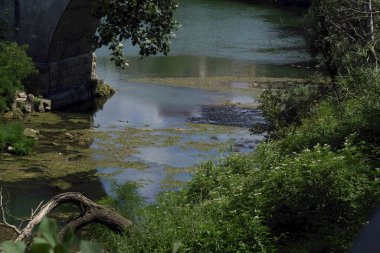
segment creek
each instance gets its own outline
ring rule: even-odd
[[[236,152],[252,152],[258,143],[264,139],[264,135],[250,135],[247,127],[253,122],[264,120],[258,111],[253,110],[261,90],[255,87],[255,81],[267,78],[303,78],[312,74],[310,57],[306,51],[305,42],[299,30],[300,16],[288,10],[279,9],[264,5],[256,5],[238,1],[218,0],[181,0],[176,16],[182,26],[173,42],[170,56],[158,56],[142,59],[137,55],[138,49],[130,47],[126,42],[126,51],[130,67],[124,71],[117,68],[108,59],[108,51],[103,48],[97,51],[97,75],[118,90],[115,95],[92,111],[74,110],[52,114],[34,115],[24,121],[26,125],[41,130],[41,137],[35,153],[26,157],[14,157],[5,155],[0,157],[0,184],[5,192],[9,193],[8,209],[15,215],[27,215],[39,202],[63,191],[79,191],[91,198],[98,199],[112,193],[112,184],[131,181],[139,184],[139,193],[152,203],[159,192],[181,188],[189,180],[197,165],[206,160],[219,161],[224,155]],[[225,114],[239,115],[239,123],[229,119]]]

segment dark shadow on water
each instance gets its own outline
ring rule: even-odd
[[[65,192],[80,192],[92,200],[96,201],[106,196],[104,190],[98,177],[94,176],[94,172],[87,172],[85,173],[80,173],[60,178],[48,178],[44,177],[14,182],[6,182],[0,181],[0,187],[2,188],[5,199],[5,202],[9,211],[13,216],[20,217],[29,217],[32,209],[34,210],[42,200],[45,202],[55,195]],[[25,170],[31,170],[35,171],[39,168],[31,167]],[[8,221],[12,223],[16,221],[10,217],[8,217]],[[58,208],[57,212],[63,209],[62,208]]]

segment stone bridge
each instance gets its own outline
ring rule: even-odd
[[[91,52],[91,47],[87,40],[95,34],[98,21],[90,15],[90,10],[91,0],[0,0],[1,16],[3,14],[8,23],[8,36],[10,40],[21,44],[29,44],[28,54],[33,58],[39,71],[39,76],[28,81],[26,85],[29,91],[37,95],[41,95],[52,100],[53,104],[53,108],[57,109],[72,104],[92,99],[94,95],[95,85],[94,79],[96,78],[95,69],[95,58]]]

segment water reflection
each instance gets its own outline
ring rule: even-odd
[[[307,53],[305,42],[299,28],[301,17],[287,10],[276,9],[263,5],[255,5],[241,1],[219,0],[204,1],[200,0],[181,0],[176,16],[182,27],[176,32],[177,36],[171,46],[169,57],[155,56],[143,59],[137,56],[139,49],[126,42],[126,48],[125,52],[128,57],[130,66],[125,73],[128,77],[198,77],[202,78],[212,76],[245,76],[258,77],[263,76],[286,77],[308,76],[313,72],[308,69],[295,67],[291,64],[310,65],[311,56]],[[97,68],[102,77],[106,69],[114,68],[108,60],[108,51],[103,48],[97,51],[98,62],[103,67]]]
[[[116,127],[123,128],[127,126],[134,127],[143,127],[148,126],[152,128],[159,128],[178,127],[187,121],[189,117],[195,117],[199,116],[199,112],[202,105],[222,104],[231,102],[252,103],[256,100],[250,96],[237,94],[211,92],[203,90],[197,89],[178,87],[173,87],[156,84],[145,84],[119,81],[114,83],[114,86],[118,88],[118,92],[103,106],[103,109],[95,113],[94,118],[94,124],[103,130]],[[119,76],[116,72],[110,76]]]
[[[101,182],[102,182],[102,186],[108,194],[112,195],[112,189],[115,183],[122,184],[128,182],[133,182],[139,184],[138,193],[148,202],[153,202],[157,193],[162,191],[161,184],[165,177],[164,167],[157,167],[155,168],[150,168],[144,171],[133,169],[128,169],[121,171],[117,168],[111,168],[99,169],[98,172],[105,175],[109,174],[109,176],[103,176]],[[111,175],[117,172],[117,177]]]
[[[169,57],[159,56],[142,59],[137,56],[138,49],[127,44],[127,53],[130,67],[124,72],[114,67],[107,57],[108,53],[104,48],[97,51],[98,59],[97,74],[118,89],[118,93],[104,105],[103,109],[94,115],[94,124],[101,130],[130,127],[154,129],[156,134],[163,134],[157,129],[187,128],[186,124],[191,118],[200,116],[202,106],[208,106],[232,103],[251,104],[257,101],[252,95],[231,93],[213,92],[198,89],[164,86],[159,84],[135,83],[130,79],[138,77],[182,78],[187,77],[195,77],[202,79],[209,77],[225,77],[229,76],[242,77],[298,77],[308,76],[311,72],[303,68],[296,68],[291,64],[309,65],[310,58],[305,49],[305,43],[301,34],[295,33],[294,26],[300,18],[286,11],[234,1],[218,0],[203,1],[199,0],[181,0],[176,16],[182,27],[172,45]],[[109,194],[112,180],[116,180],[120,183],[127,181],[138,181],[143,182],[139,192],[150,201],[162,190],[163,182],[168,175],[164,168],[170,167],[183,168],[192,167],[208,159],[217,160],[221,155],[220,150],[213,148],[201,151],[186,144],[192,142],[203,142],[207,145],[217,142],[231,146],[230,151],[249,152],[254,150],[258,142],[263,139],[263,135],[249,135],[248,129],[236,129],[228,133],[219,133],[211,135],[207,133],[197,132],[180,137],[180,142],[174,145],[161,147],[153,146],[138,147],[136,154],[124,158],[130,161],[142,161],[150,166],[144,170],[99,167],[98,172],[109,176],[101,176],[101,182]],[[183,171],[174,176],[175,180],[189,181],[190,174]],[[236,89],[249,89],[251,84],[236,82],[230,85]]]
[[[142,60],[136,54],[138,49],[128,47],[126,52],[131,66],[125,71],[116,68],[108,59],[108,52],[104,48],[97,51],[98,59],[97,74],[118,89],[118,93],[108,101],[94,114],[59,114],[64,122],[50,126],[61,132],[52,131],[45,133],[46,139],[37,149],[41,153],[50,151],[59,152],[64,155],[77,152],[66,148],[69,146],[56,147],[51,143],[61,138],[62,132],[82,127],[86,129],[96,127],[95,131],[107,131],[111,129],[123,129],[127,127],[156,129],[184,127],[189,118],[200,116],[200,108],[205,105],[213,105],[227,103],[253,103],[256,99],[246,95],[211,92],[197,89],[170,87],[157,84],[137,84],[130,81],[133,77],[197,77],[201,78],[233,76],[240,77],[258,77],[262,76],[285,77],[297,77],[311,75],[308,69],[292,67],[292,63],[301,63],[308,66],[310,58],[306,52],[303,37],[292,29],[298,18],[289,12],[230,0],[181,0],[180,7],[176,15],[183,28],[177,32],[177,39],[173,42],[171,54],[167,57],[157,56]],[[97,171],[110,176],[93,177],[93,172],[87,174],[75,175],[57,179],[45,178],[41,175],[35,175],[33,179],[10,183],[0,182],[4,189],[10,193],[12,198],[10,205],[11,212],[17,215],[25,215],[42,200],[63,191],[52,185],[52,181],[69,182],[70,187],[65,189],[80,191],[95,199],[110,192],[111,181],[115,179],[120,183],[127,181],[142,181],[146,183],[140,189],[141,194],[153,200],[155,195],[163,189],[162,184],[167,174],[165,170],[167,166],[185,167],[194,165],[206,159],[216,159],[220,156],[218,150],[200,151],[179,148],[178,144],[171,147],[140,147],[136,155],[125,159],[132,159],[142,160],[149,164],[149,168],[143,171],[131,168],[127,169],[99,166]],[[192,141],[238,143],[232,147],[237,151],[244,152],[252,151],[263,136],[250,136],[248,130],[237,129],[229,133],[218,133],[211,136],[199,132],[182,138],[180,145]],[[174,176],[174,179],[185,181],[190,178],[190,173],[183,171]],[[90,148],[95,152],[101,145],[96,138]],[[245,89],[248,84],[234,83],[233,88]],[[119,148],[115,135],[112,139],[114,151]],[[98,161],[107,153],[89,158]],[[1,161],[1,169],[9,166],[8,162]],[[45,126],[47,122],[41,122],[40,126]],[[38,173],[32,170],[24,173]],[[84,119],[84,124],[77,120]]]

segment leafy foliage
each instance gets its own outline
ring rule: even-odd
[[[123,190],[117,192],[116,199],[120,201],[121,207],[117,202],[113,202],[114,207],[124,210],[132,208],[133,210],[137,211],[138,217],[135,228],[122,236],[101,230],[96,234],[95,238],[99,238],[107,248],[113,252],[229,252],[269,252],[272,248],[271,243],[267,236],[268,234],[267,228],[260,224],[259,220],[252,216],[242,217],[235,213],[231,210],[227,211],[223,204],[223,200],[199,204],[193,204],[188,201],[187,191],[175,192],[168,192],[159,197],[156,204],[147,206],[141,205],[133,205],[137,202],[129,202],[127,206],[124,206],[124,199],[131,199],[131,196],[136,196],[136,192],[129,192],[128,195],[118,195],[121,193],[128,193]],[[126,189],[124,185],[122,189]]]
[[[140,48],[140,56],[146,56],[153,55],[160,52],[166,55],[169,51],[170,40],[175,36],[172,32],[179,26],[174,18],[174,11],[178,5],[176,0],[159,0],[161,1],[145,0],[122,1],[116,0],[98,0],[93,2],[93,15],[101,20],[97,32],[93,41],[94,49],[99,48],[104,45],[108,46],[112,51],[112,55],[111,60],[114,60],[116,65],[124,68],[126,61],[122,52],[123,46],[121,42],[127,40],[131,40],[133,45],[138,45]]]
[[[380,198],[380,194],[378,185],[379,173],[373,178],[371,167],[366,164],[365,159],[357,148],[348,145],[335,153],[329,146],[316,146],[310,150],[306,149],[294,156],[290,155],[272,163],[268,170],[259,169],[250,175],[250,181],[245,184],[246,188],[242,195],[248,196],[245,202],[254,205],[261,203],[257,209],[261,211],[265,223],[271,228],[272,234],[276,239],[280,252],[346,252],[359,231],[368,219]]]
[[[189,193],[190,200],[200,204],[213,202],[224,208],[224,212],[234,211],[236,216],[243,217],[255,217],[270,229],[270,235],[275,241],[280,252],[324,252],[329,251],[344,252],[362,225],[368,218],[372,209],[380,198],[378,185],[371,175],[368,167],[355,148],[348,145],[337,153],[333,152],[329,146],[317,146],[310,150],[305,150],[295,155],[288,155],[284,158],[271,143],[260,146],[258,153],[246,156],[239,155],[228,158],[226,162],[218,166],[211,164],[202,167],[190,185]],[[362,205],[369,207],[363,210]]]
[[[91,242],[87,241],[82,241],[78,242],[74,235],[73,231],[68,229],[61,240],[58,238],[57,225],[55,221],[50,219],[46,218],[42,220],[38,230],[38,236],[34,238],[29,250],[24,242],[17,242],[7,241],[0,244],[0,249],[2,249],[4,253],[24,253],[28,252],[33,253],[74,253],[79,251],[83,253],[101,253],[102,251],[99,246]]]
[[[36,72],[36,71],[31,58],[27,56],[26,51],[26,47],[21,47],[14,43],[4,42],[0,42],[0,106],[0,115],[8,107],[13,100],[15,95],[16,91],[23,89],[22,81],[27,77],[32,74]]]
[[[281,137],[284,133],[285,129],[293,125],[301,125],[302,119],[310,114],[311,108],[324,98],[328,92],[329,88],[327,85],[317,84],[307,84],[283,90],[278,90],[274,91],[270,89],[265,90],[260,97],[260,104],[259,108],[262,109],[267,122],[267,124],[265,128],[271,132],[272,137]],[[262,131],[260,126],[254,126],[251,130],[253,133]]]
[[[122,236],[101,231],[96,237],[101,239],[105,246],[114,252],[167,252],[177,244],[179,252],[347,252],[358,232],[366,222],[380,199],[380,189],[379,185],[380,171],[373,168],[360,149],[347,140],[342,149],[336,150],[327,145],[320,145],[294,153],[284,154],[279,152],[275,142],[260,145],[256,153],[244,155],[236,154],[217,163],[209,162],[201,165],[186,189],[176,192],[169,192],[160,196],[156,204],[147,206],[133,205],[133,201],[127,206],[124,201],[137,193],[120,191],[111,203],[116,207],[126,211],[132,205],[139,218],[135,229]]]
[[[380,49],[377,35],[380,31],[380,17],[379,13],[380,5],[380,1],[371,1],[371,5],[369,5],[370,1],[332,0],[313,0],[307,16],[305,20],[308,24],[309,34],[309,43],[313,52],[320,56],[321,63],[325,65],[329,71],[333,76],[339,73],[347,73],[350,69],[359,68],[367,66],[377,66],[378,62]]]

